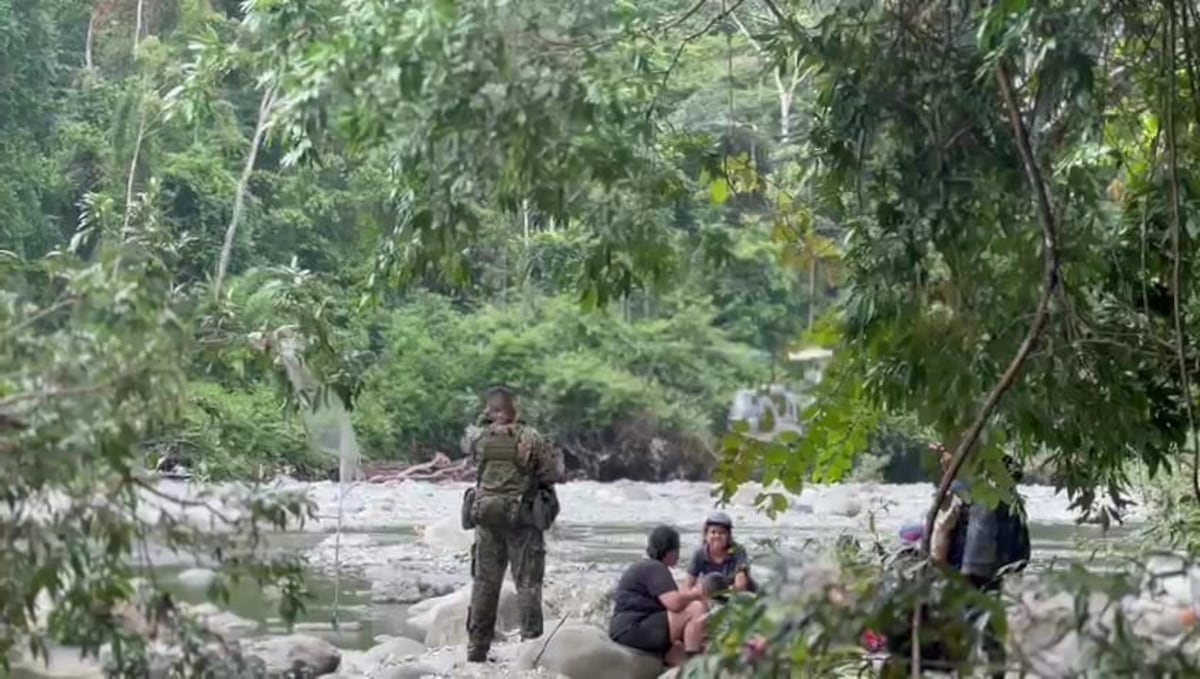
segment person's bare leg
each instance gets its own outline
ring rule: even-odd
[[[683,644],[679,642],[675,642],[664,657],[664,664],[669,667],[677,667],[683,664],[687,659],[687,654],[684,649]]]
[[[683,642],[684,648],[687,653],[697,653],[703,651],[706,632],[707,615],[700,615],[690,619],[684,628],[683,637]]]
[[[668,612],[668,617],[670,636],[671,641],[676,642],[684,641],[686,645],[685,632],[690,622],[698,618],[703,618],[707,612],[707,607],[705,603],[700,601],[695,601],[687,606],[682,612]],[[688,647],[689,651],[695,647]]]

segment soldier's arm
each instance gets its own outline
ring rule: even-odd
[[[476,447],[476,443],[482,438],[484,431],[483,426],[477,425],[470,425],[466,429],[460,443],[460,447],[463,454],[474,462],[477,462]]]
[[[523,458],[532,466],[532,471],[542,485],[551,486],[559,481],[559,472],[555,454],[548,442],[535,430],[531,428],[523,428],[521,432],[521,438],[519,442]]]

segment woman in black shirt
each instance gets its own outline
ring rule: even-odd
[[[670,569],[679,562],[680,534],[671,526],[658,526],[649,535],[646,559],[634,563],[622,574],[614,593],[614,608],[609,627],[609,637],[619,644],[663,657],[665,664],[672,666],[682,664],[686,657],[700,653],[703,649],[706,594],[700,582],[681,592]]]

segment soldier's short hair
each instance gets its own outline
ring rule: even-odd
[[[496,385],[489,387],[485,394],[485,399],[489,400],[493,398],[500,397],[510,401],[515,400],[515,391],[508,387],[503,385]]]

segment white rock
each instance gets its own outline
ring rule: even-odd
[[[859,515],[863,509],[863,501],[855,494],[848,494],[840,496],[829,497],[826,505],[821,508],[824,512],[837,515],[853,518]]]
[[[425,632],[424,645],[431,647],[450,646],[467,643],[466,622],[472,587],[467,586],[451,594],[424,602],[417,614],[408,620],[408,625]],[[519,625],[519,614],[515,590],[510,582],[506,581],[501,589],[497,615],[497,630],[498,634],[514,629]]]
[[[474,533],[461,529],[461,519],[455,511],[452,516],[448,516],[430,524],[425,527],[421,536],[421,542],[433,548],[450,553],[464,553],[470,550],[474,542]]]
[[[653,496],[644,486],[624,481],[619,481],[609,484],[602,485],[597,494],[599,498],[608,502],[620,503],[625,502],[645,502],[653,500]]]
[[[573,621],[605,626],[612,612],[612,596],[615,582],[609,580],[592,583],[567,580],[567,581],[547,583],[543,593],[543,598],[547,611],[558,617],[566,617]]]
[[[104,674],[100,662],[96,657],[82,658],[79,648],[54,646],[48,646],[48,658],[22,658],[15,661],[12,667],[39,678],[54,679],[104,679]]]
[[[439,574],[397,575],[394,571],[380,580],[374,580],[371,584],[371,600],[376,603],[389,603],[412,604],[451,593],[463,584],[462,577]]]
[[[656,679],[663,670],[661,660],[657,657],[621,646],[610,640],[604,630],[591,625],[565,623],[550,636],[525,642],[520,649],[516,663],[516,670],[527,671],[540,668],[563,675],[572,679]],[[557,622],[546,626],[549,631],[557,626]]]
[[[341,654],[339,650],[327,641],[313,636],[295,634],[285,636],[261,638],[247,641],[245,647],[246,652],[263,660],[268,674],[277,675],[301,668],[311,672],[311,676],[323,676],[337,671],[340,664]]]
[[[452,597],[463,588],[458,588],[460,589],[445,595],[434,597],[415,603],[407,608],[410,619],[422,616],[427,614]]]
[[[371,657],[365,651],[347,650],[341,649],[341,658],[337,673],[330,677],[339,677],[343,679],[349,679],[350,677],[365,678],[377,670],[380,664],[376,659]]]
[[[381,668],[372,675],[372,679],[422,679],[426,677],[436,677],[440,675],[437,669],[421,663],[413,661],[399,665]]]
[[[190,568],[178,574],[177,579],[183,586],[191,589],[204,590],[210,586],[216,578],[216,574],[213,570],[205,568]]]
[[[419,656],[426,652],[426,647],[420,642],[402,637],[393,637],[376,645],[366,652],[367,660],[382,664],[386,664],[393,660],[403,660],[411,656]]]
[[[211,603],[205,602],[194,606],[187,607],[185,611],[193,617],[206,629],[228,640],[241,639],[248,637],[256,633],[260,627],[258,622],[244,618],[233,613],[221,610]]]
[[[748,482],[740,487],[735,493],[731,499],[731,504],[747,507],[754,507],[756,498],[764,491],[763,487],[758,482]]]

